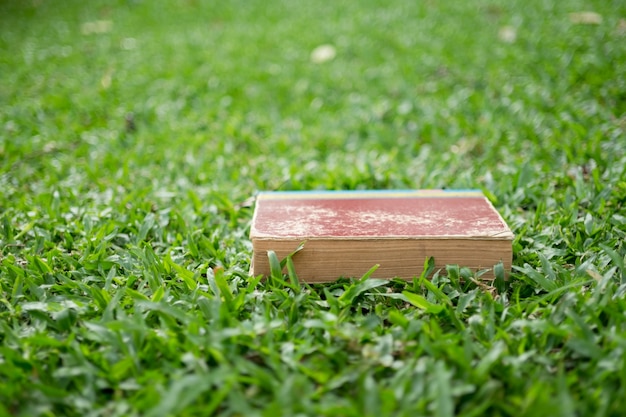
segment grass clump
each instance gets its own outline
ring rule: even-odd
[[[213,4],[197,1],[133,2],[12,2],[0,6],[0,414],[20,416],[311,415],[621,415],[625,388],[626,128],[626,8],[618,2],[586,1],[366,2],[346,1],[335,4],[253,1]],[[251,213],[248,200],[257,190],[424,188],[484,188],[516,234],[511,278],[492,287],[475,279],[460,265],[429,272],[411,282],[379,281],[374,275],[316,287],[296,284],[294,271],[262,280],[248,275],[251,247],[247,236]],[[311,62],[311,52],[320,45],[332,45],[336,56],[324,62]]]

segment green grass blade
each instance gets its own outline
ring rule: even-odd
[[[441,305],[431,303],[424,297],[418,294],[406,291],[403,291],[402,294],[404,297],[404,299],[412,305],[428,313],[437,314],[441,312],[445,307]]]
[[[621,276],[620,279],[620,283],[626,283],[626,270],[625,266],[626,258],[626,254],[622,256],[616,251],[603,243],[599,243],[600,248],[608,255],[613,262],[615,266],[617,266]]]
[[[504,294],[507,290],[507,282],[503,263],[499,262],[493,268],[495,277],[494,281],[494,285],[499,294]]]
[[[378,267],[378,265],[373,266],[362,278],[348,286],[343,294],[338,298],[338,302],[342,305],[346,306],[348,305],[352,305],[357,298],[362,294],[372,289],[389,284],[388,280],[370,278],[370,277]]]
[[[267,254],[269,260],[270,270],[270,278],[278,280],[282,280],[282,268],[277,256],[274,251],[270,250]]]

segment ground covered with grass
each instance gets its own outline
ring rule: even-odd
[[[462,1],[183,1],[49,1],[0,2],[0,415],[43,416],[341,415],[345,416],[624,415],[626,388],[626,5],[619,1],[496,0]],[[514,266],[507,283],[477,282],[462,265],[432,270],[410,282],[376,280],[375,275],[311,287],[297,284],[295,276],[249,277],[251,198],[259,190],[431,188],[483,188],[514,231]]]

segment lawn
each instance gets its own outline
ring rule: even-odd
[[[484,416],[616,416],[626,414],[626,3],[616,0],[475,0],[213,1],[189,0],[139,1],[0,1],[0,416],[297,416]],[[513,268],[507,282],[483,282],[459,264],[428,271],[409,282],[356,277],[316,286],[299,285],[294,274],[263,279],[249,276],[251,199],[260,190],[444,188],[482,188],[515,232]]]

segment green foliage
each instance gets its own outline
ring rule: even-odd
[[[626,6],[616,1],[344,1],[340,2],[258,1],[205,2],[200,0],[82,2],[72,1],[0,2],[0,415],[27,416],[356,415],[623,415],[626,369]],[[251,198],[258,190],[421,188],[482,188],[515,231],[513,270],[506,281],[501,264],[494,266],[496,280],[487,283],[459,264],[436,270],[427,258],[424,273],[410,282],[378,280],[375,267],[367,274],[325,285],[300,285],[293,262],[270,253],[271,278],[249,277]],[[325,62],[311,62],[311,52],[322,43],[334,46],[337,56]],[[582,23],[570,14],[583,11],[600,14]]]

